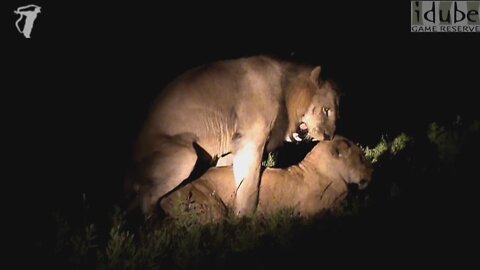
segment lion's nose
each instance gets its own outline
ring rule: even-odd
[[[363,189],[366,188],[369,182],[369,180],[367,179],[361,179],[358,184],[359,185],[359,189]]]

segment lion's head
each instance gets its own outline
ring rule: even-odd
[[[308,136],[316,140],[329,140],[334,137],[339,108],[339,99],[338,94],[333,84],[329,81],[325,81],[317,80],[316,84],[317,88],[313,97],[311,103],[301,121],[303,125],[300,126],[301,129],[308,131]]]
[[[321,166],[324,173],[333,178],[340,178],[347,184],[357,184],[360,190],[367,187],[372,178],[373,168],[370,162],[366,159],[362,149],[344,137],[337,135],[332,141],[319,142],[310,153],[310,159],[308,156],[305,158],[316,162],[316,166]]]
[[[305,77],[301,80],[298,80],[294,83],[296,90],[293,97],[288,98],[287,106],[289,106],[289,112],[293,112],[290,119],[294,119],[296,125],[290,129],[294,138],[298,141],[305,138],[312,139],[316,141],[330,140],[334,137],[336,128],[336,122],[338,118],[339,108],[339,95],[336,86],[330,81],[323,81],[320,75],[321,67],[317,66],[309,71],[309,76]]]

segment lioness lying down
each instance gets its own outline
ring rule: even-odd
[[[350,141],[337,135],[334,140],[319,142],[304,159],[300,164],[284,169],[266,168],[262,175],[259,190],[259,201],[256,213],[267,214],[286,208],[293,209],[294,213],[304,217],[310,217],[322,213],[326,210],[336,208],[346,196],[348,192],[347,184],[358,184],[360,189],[365,188],[371,179],[373,169],[370,163],[365,158],[362,150]],[[167,215],[174,217],[178,214],[178,206],[184,207],[200,214],[203,222],[217,221],[224,217],[227,211],[227,207],[232,207],[236,188],[232,173],[232,167],[223,167],[211,168],[200,178],[173,192],[161,200],[160,205]]]

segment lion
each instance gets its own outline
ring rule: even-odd
[[[269,215],[284,209],[293,210],[294,214],[300,217],[309,218],[320,215],[330,210],[336,209],[348,194],[348,184],[358,185],[359,189],[365,189],[368,185],[372,178],[373,168],[370,162],[366,159],[362,150],[352,142],[345,138],[337,135],[332,141],[318,142],[315,146],[299,164],[291,166],[285,169],[268,168],[262,173],[259,189],[259,199],[256,214],[261,215]],[[200,178],[175,191],[162,199],[160,205],[163,211],[169,216],[174,217],[178,216],[176,205],[187,206],[200,216],[200,220],[205,223],[221,221],[228,212],[228,208],[233,207],[236,187],[232,174],[233,167],[223,167],[211,168]]]
[[[240,216],[253,213],[257,204],[259,176],[262,156],[265,151],[271,151],[281,146],[284,141],[294,139],[298,141],[307,138],[315,140],[327,140],[334,137],[339,106],[339,95],[331,82],[323,80],[320,75],[321,68],[278,60],[267,56],[256,56],[245,58],[221,61],[195,68],[181,75],[166,87],[156,100],[138,137],[134,151],[134,160],[136,171],[133,184],[127,183],[127,188],[136,194],[136,201],[147,218],[154,213],[160,199],[179,185],[199,176],[211,166],[233,166],[232,174],[237,189],[234,203],[236,214]],[[302,139],[299,134],[305,134]]]

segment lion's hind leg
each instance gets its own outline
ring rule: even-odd
[[[191,175],[197,165],[199,159],[199,155],[195,147],[194,137],[188,135],[166,136],[159,136],[155,149],[150,155],[143,159],[141,167],[141,172],[142,176],[139,182],[137,198],[143,213],[148,218],[155,212],[159,199],[174,189],[178,186]]]

